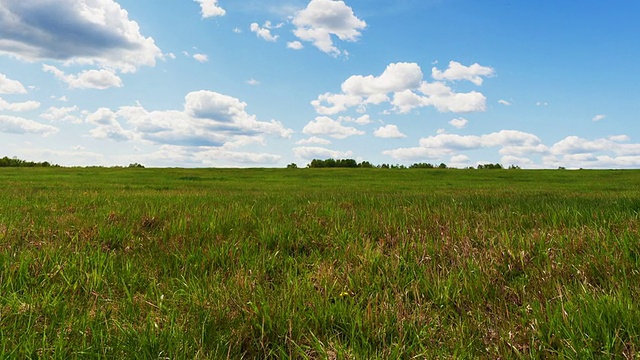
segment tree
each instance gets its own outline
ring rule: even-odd
[[[494,164],[490,164],[478,165],[478,169],[503,169],[502,165],[498,163]]]
[[[415,169],[413,168],[426,169],[431,169],[435,168],[435,165],[428,163],[415,163],[411,165],[410,166],[409,168]]]
[[[296,163],[292,163],[286,166],[288,167],[286,168],[291,169],[297,169],[298,167]]]
[[[10,158],[6,156],[0,159],[0,167],[48,167],[52,166],[57,167],[60,165],[53,165],[48,162],[37,162],[21,160],[16,157]]]

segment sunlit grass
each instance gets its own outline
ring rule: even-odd
[[[0,201],[0,352],[3,357],[28,358],[277,358],[359,358],[482,357],[635,357],[640,349],[640,313],[637,303],[640,292],[640,171],[589,171],[313,169],[188,170],[180,169],[2,169]]]

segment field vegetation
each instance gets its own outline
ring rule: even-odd
[[[246,169],[38,168],[0,168],[0,340],[0,358],[281,359],[546,358],[638,358],[640,348],[640,171],[393,169]]]

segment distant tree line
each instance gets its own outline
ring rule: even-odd
[[[478,165],[477,169],[503,169],[502,165],[498,163],[494,164],[490,164]]]
[[[319,159],[314,159],[306,166],[309,168],[370,168],[393,169],[448,169],[449,167],[444,163],[440,163],[439,165],[428,163],[415,163],[409,166],[395,164],[386,164],[374,165],[367,161],[358,162],[353,159],[336,159],[331,158],[323,160]],[[481,164],[476,167],[480,170],[485,169],[504,169],[503,165],[498,163],[494,164],[488,163],[490,164]],[[297,164],[294,163],[287,165],[287,168],[297,168]],[[507,168],[510,169],[520,169],[519,166],[512,165]],[[474,169],[474,167],[468,167],[465,169]]]
[[[370,163],[365,161],[359,163],[353,159],[337,159],[330,158],[325,160],[313,159],[308,166],[310,168],[371,168],[375,167]]]
[[[49,163],[48,161],[42,162],[37,162],[22,160],[15,157],[11,158],[6,156],[0,159],[0,167],[49,167],[53,166],[55,167],[59,167],[59,165]]]
[[[314,159],[306,166],[309,168],[371,168],[394,169],[407,169],[406,165],[387,164],[374,165],[367,161],[358,162],[353,159],[336,159],[330,158],[325,160],[319,159]],[[435,165],[424,163],[412,164],[409,168],[447,168],[446,164]],[[289,168],[297,168],[297,164],[293,163],[286,166]]]

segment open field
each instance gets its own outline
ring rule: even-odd
[[[258,358],[363,359],[428,358],[599,357],[638,358],[640,350],[640,171],[424,170],[344,169],[42,169],[0,168],[0,342],[0,358]]]

